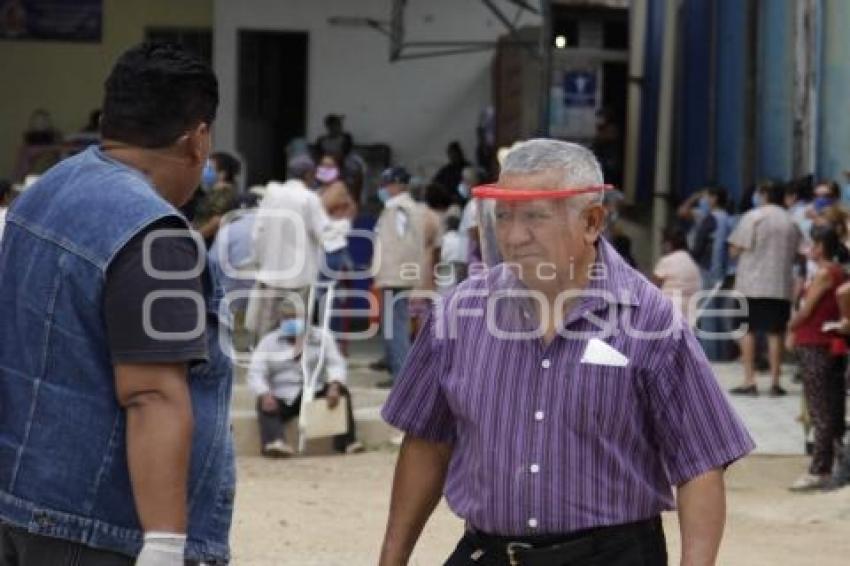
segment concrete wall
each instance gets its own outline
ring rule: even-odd
[[[850,3],[845,0],[823,0],[822,34],[822,59],[820,91],[820,102],[818,174],[822,177],[834,179],[843,183],[845,170],[850,169],[850,57],[850,36],[847,32],[847,22],[850,22]]]
[[[75,132],[85,124],[91,110],[100,106],[102,97],[102,85],[115,59],[127,48],[143,39],[146,28],[150,26],[194,27],[210,27],[212,22],[212,0],[146,0],[142,1],[104,0],[103,33],[101,43],[84,43],[25,41],[0,41],[0,68],[5,79],[0,94],[0,175],[4,177],[11,175],[18,146],[32,109],[44,107],[52,114],[55,126],[65,133]]]
[[[236,151],[238,29],[309,32],[307,132],[311,141],[323,131],[322,117],[331,112],[346,114],[346,129],[352,133],[357,143],[389,143],[393,149],[395,161],[427,174],[444,162],[447,141],[460,139],[469,158],[474,155],[475,139],[474,130],[479,112],[490,102],[490,66],[492,51],[446,57],[389,63],[389,39],[369,28],[333,27],[326,22],[329,16],[353,16],[389,20],[391,0],[215,0],[214,62],[222,87],[222,104],[216,129],[216,148]],[[477,0],[409,0],[406,20],[407,40],[494,40],[505,32],[505,27]],[[517,24],[533,24],[537,20],[526,11]]]
[[[794,110],[795,97],[794,80],[795,57],[794,46],[795,15],[796,11],[795,0],[759,0],[758,56],[757,133],[758,155],[757,177],[781,180],[789,180],[793,174]]]

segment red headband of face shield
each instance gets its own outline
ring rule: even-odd
[[[614,185],[598,185],[585,187],[549,190],[529,189],[507,189],[491,184],[474,187],[472,190],[473,197],[480,199],[490,199],[504,201],[527,201],[543,199],[555,199],[568,198],[585,194],[593,193],[604,192],[614,189]]]

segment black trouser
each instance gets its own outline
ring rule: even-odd
[[[277,440],[284,440],[284,429],[285,423],[299,415],[301,407],[301,395],[290,405],[281,399],[277,399],[278,406],[275,412],[265,412],[262,408],[262,398],[257,399],[257,410],[262,446]],[[348,432],[334,437],[333,442],[334,449],[339,452],[344,452],[348,445],[356,440],[355,424],[350,394],[346,387],[340,386],[341,397],[347,398],[347,410]],[[316,394],[316,398],[324,398],[328,392],[326,386]]]
[[[0,523],[0,566],[133,566],[135,559],[122,554],[93,548],[79,543],[29,533],[22,529]],[[185,561],[186,566],[197,566],[199,562]]]
[[[499,537],[468,531],[444,566],[663,566],[667,566],[666,543],[660,518],[655,518],[631,524],[597,528],[566,535],[531,537]],[[523,545],[532,547],[523,549]]]

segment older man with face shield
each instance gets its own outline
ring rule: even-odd
[[[434,308],[382,413],[387,421],[406,433],[397,465],[388,524],[380,562],[382,566],[405,565],[425,523],[444,492],[451,509],[466,521],[466,531],[446,565],[667,565],[666,545],[659,514],[678,505],[682,539],[682,565],[714,564],[726,516],[722,470],[754,448],[752,440],[726,400],[695,338],[672,303],[624,261],[600,235],[604,225],[603,178],[593,153],[576,144],[540,139],[517,144],[505,158],[498,184],[473,190],[479,205],[485,270],[474,274]]]

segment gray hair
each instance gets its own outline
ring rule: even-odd
[[[529,174],[547,171],[558,171],[562,173],[562,188],[574,188],[600,185],[604,184],[604,176],[600,165],[594,154],[588,149],[578,144],[552,139],[539,138],[525,141],[514,145],[506,155],[501,165],[501,172],[511,174]],[[569,200],[577,208],[583,208],[592,204],[602,204],[604,192],[579,196]]]

